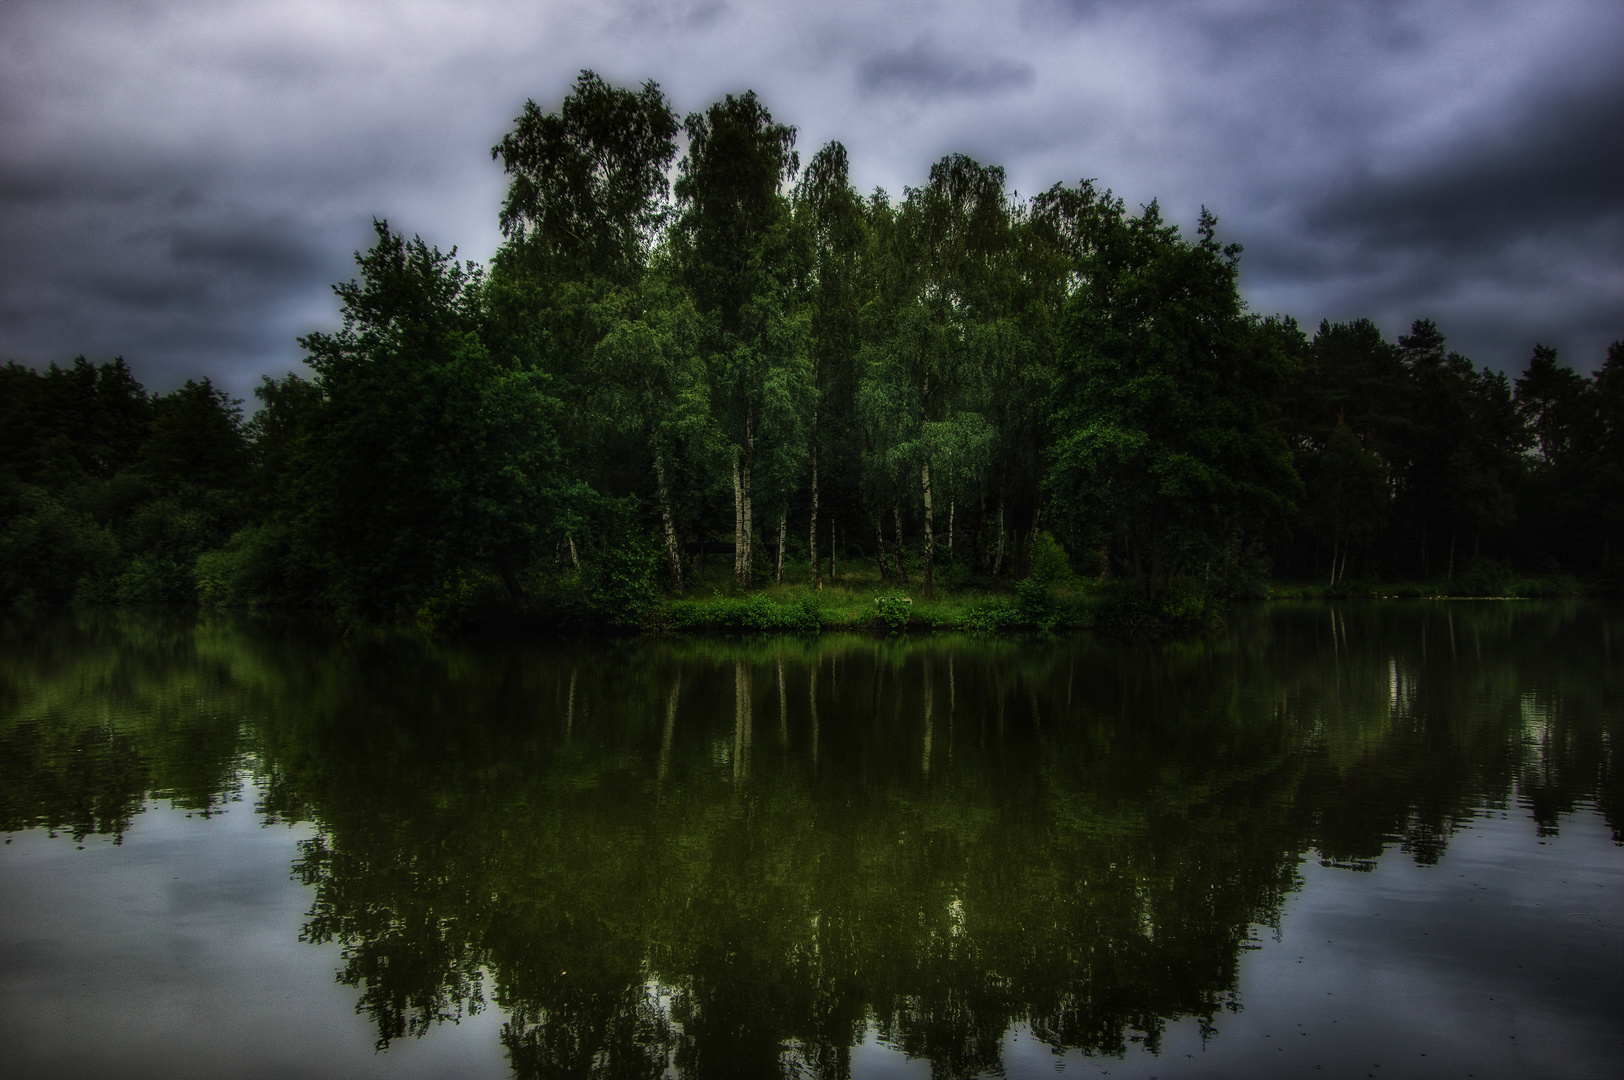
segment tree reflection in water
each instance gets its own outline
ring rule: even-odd
[[[1236,1008],[1239,956],[1278,916],[1305,853],[1357,871],[1396,845],[1421,862],[1437,861],[1455,828],[1515,796],[1547,833],[1578,808],[1595,805],[1620,835],[1618,609],[1588,603],[1285,605],[1238,615],[1225,633],[1175,640],[864,639],[643,642],[570,647],[428,642],[408,635],[332,635],[280,621],[93,613],[6,627],[0,753],[0,826],[119,835],[151,797],[208,813],[251,776],[267,791],[261,814],[317,824],[293,868],[315,895],[303,938],[334,943],[382,1046],[494,1004],[507,1013],[502,1038],[519,1077],[849,1073],[851,1050],[870,1029],[946,1077],[994,1072],[1013,1024],[1053,1047],[1120,1055],[1132,1040],[1154,1048],[1167,1022]]]

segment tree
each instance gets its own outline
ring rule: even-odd
[[[329,564],[333,600],[339,608],[365,616],[409,613],[457,572],[483,565],[498,572],[515,600],[521,592],[517,574],[563,501],[563,482],[551,470],[558,453],[546,376],[492,355],[480,337],[483,279],[476,268],[415,238],[409,242],[379,221],[375,247],[357,257],[361,279],[334,287],[342,303],[344,326],[335,334],[313,334],[301,339],[323,394],[306,447],[301,480],[309,525]]]
[[[1557,365],[1557,350],[1537,343],[1524,374],[1515,381],[1515,398],[1518,415],[1530,431],[1542,459],[1548,465],[1564,457],[1572,445],[1576,428],[1582,421],[1585,393],[1590,387],[1571,367]]]
[[[1365,554],[1385,523],[1391,492],[1389,473],[1381,457],[1363,447],[1351,426],[1339,422],[1331,431],[1322,449],[1303,464],[1306,493],[1301,519],[1314,533],[1329,541],[1331,550],[1329,583],[1334,586],[1345,575],[1349,551],[1358,547]]]
[[[1399,336],[1400,351],[1412,384],[1412,437],[1407,468],[1400,474],[1395,507],[1409,523],[1412,534],[1418,532],[1423,574],[1431,568],[1427,539],[1448,537],[1446,575],[1453,579],[1458,543],[1463,533],[1478,549],[1483,531],[1500,529],[1512,522],[1514,510],[1512,492],[1521,470],[1521,454],[1528,436],[1517,414],[1508,379],[1501,373],[1477,369],[1469,359],[1447,348],[1444,336],[1430,319],[1416,320],[1409,335]]]
[[[814,587],[822,589],[822,575],[819,554],[820,450],[826,463],[844,465],[849,473],[857,473],[853,426],[858,352],[861,345],[864,272],[869,237],[863,203],[850,184],[848,155],[842,143],[829,142],[812,157],[795,192],[796,225],[808,252],[804,289],[808,300],[812,398],[808,428],[809,496],[808,556]],[[837,477],[842,469],[830,470]]]
[[[249,450],[243,427],[241,403],[206,379],[201,382],[189,380],[180,388],[153,401],[151,433],[139,450],[142,470],[160,489],[186,485],[215,489],[238,487],[245,474]]]
[[[690,302],[664,281],[650,281],[645,289],[630,297],[624,316],[615,323],[596,349],[601,371],[599,405],[607,416],[619,417],[647,441],[656,482],[656,493],[672,588],[682,590],[682,565],[667,466],[676,440],[685,436],[708,438],[709,411],[704,366],[698,355],[699,320]]]
[[[809,411],[811,387],[807,319],[794,302],[789,204],[780,191],[798,170],[794,128],[776,123],[753,92],[732,96],[684,120],[690,148],[680,163],[675,190],[681,211],[672,240],[676,262],[700,312],[707,318],[706,340],[713,415],[731,451],[734,495],[735,578],[742,586],[752,579],[755,479],[758,472],[771,480],[766,495],[784,512],[791,478],[801,476],[806,446],[803,426]]]
[[[1272,395],[1288,368],[1262,323],[1246,319],[1236,287],[1238,245],[1218,246],[1214,218],[1203,210],[1197,244],[1186,243],[1162,218],[1155,202],[1131,218],[1117,201],[1100,216],[1099,233],[1077,268],[1083,283],[1068,305],[1050,472],[1046,484],[1060,512],[1083,530],[1116,539],[1150,602],[1180,568],[1210,555],[1236,532],[1286,517],[1297,483],[1283,439],[1271,426]]]
[[[498,220],[514,254],[555,276],[574,278],[600,277],[621,285],[635,284],[646,264],[650,248],[666,218],[667,170],[676,153],[677,118],[656,83],[648,81],[636,92],[608,85],[591,70],[583,70],[557,113],[544,114],[534,101],[527,101],[511,132],[491,150],[512,179]]]

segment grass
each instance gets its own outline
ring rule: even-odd
[[[1204,601],[1192,605],[1186,595],[1183,607],[1164,605],[1154,614],[1126,594],[1132,589],[1125,583],[1096,583],[1067,575],[1065,580],[1040,583],[1030,579],[998,585],[951,571],[937,576],[931,598],[924,598],[921,578],[913,573],[908,584],[881,578],[873,568],[844,569],[815,589],[805,566],[786,568],[786,581],[741,591],[731,580],[731,574],[712,573],[687,583],[683,595],[663,597],[649,621],[651,628],[672,633],[726,633],[864,631],[886,632],[951,630],[1006,632],[1062,630],[1104,625],[1185,625],[1212,621],[1213,605]]]

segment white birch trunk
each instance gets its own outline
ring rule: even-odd
[[[925,599],[931,598],[933,590],[933,569],[934,547],[933,506],[932,481],[930,467],[927,462],[922,467],[922,491],[924,507],[924,551],[923,590]]]
[[[663,451],[656,441],[654,448],[654,464],[656,475],[658,496],[673,588],[680,592],[683,588],[681,555],[674,528],[666,480],[663,458]]]

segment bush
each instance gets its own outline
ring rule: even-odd
[[[1048,531],[1039,531],[1033,544],[1030,579],[1041,583],[1051,589],[1074,587],[1077,583],[1077,577],[1070,568],[1069,557],[1060,543]]]
[[[101,586],[104,592],[119,564],[119,547],[111,532],[85,515],[68,508],[36,489],[27,489],[15,498],[13,518],[0,529],[0,598],[43,603],[61,602],[85,594],[87,586]]]
[[[1155,611],[1159,621],[1170,625],[1189,626],[1214,623],[1220,618],[1221,604],[1196,582],[1189,579],[1177,578],[1158,596]]]
[[[1141,589],[1133,582],[1125,580],[1114,580],[1105,584],[1096,595],[1091,614],[1091,622],[1101,627],[1130,628],[1149,626],[1155,621],[1154,614]]]
[[[1059,619],[1059,608],[1049,581],[1038,577],[1035,563],[1033,576],[1017,583],[1017,613],[1021,625],[1047,632],[1053,630]]]
[[[889,593],[876,596],[874,601],[876,608],[876,621],[893,634],[906,629],[912,615],[912,599],[902,593]]]
[[[1243,545],[1238,535],[1228,542],[1210,566],[1208,588],[1212,595],[1222,600],[1243,601],[1267,599],[1269,593],[1268,577],[1271,569],[1271,562],[1259,543],[1254,541]]]
[[[643,536],[633,534],[624,537],[603,555],[591,561],[583,570],[579,599],[581,622],[618,631],[639,627],[657,602],[655,583],[657,551]]]
[[[1021,614],[1016,604],[1003,600],[989,600],[972,605],[966,612],[964,618],[965,627],[972,630],[990,632],[1002,632],[1017,629],[1022,625]]]
[[[507,607],[509,598],[503,584],[493,573],[458,572],[417,609],[416,618],[420,626],[434,633],[452,633],[467,629],[484,618]]]
[[[285,525],[267,524],[247,527],[233,534],[224,547],[202,553],[197,558],[194,569],[198,601],[204,604],[224,607],[295,602],[313,592],[313,584],[305,580],[311,575],[294,554],[291,534]]]
[[[1510,593],[1511,575],[1507,565],[1488,559],[1474,559],[1458,574],[1448,587],[1449,594],[1455,596],[1504,596]]]
[[[195,565],[183,565],[176,560],[159,555],[137,555],[117,577],[112,588],[112,598],[120,603],[155,604],[191,604],[197,601]]]
[[[769,632],[816,633],[822,628],[821,612],[817,599],[809,596],[794,604],[780,605],[761,595],[744,598],[732,598],[718,595],[707,601],[685,600],[673,602],[667,610],[668,625],[672,630],[683,631]]]

